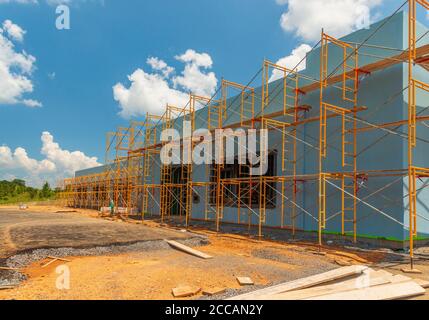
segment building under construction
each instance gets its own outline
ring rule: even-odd
[[[413,246],[413,240],[429,239],[429,191],[427,187],[429,174],[428,148],[429,136],[429,30],[416,20],[417,10],[429,10],[429,0],[410,0],[390,17],[339,39],[322,32],[320,41],[299,65],[292,70],[265,60],[262,67],[243,84],[223,80],[217,92],[211,98],[191,94],[187,106],[167,106],[163,115],[148,115],[141,121],[132,121],[128,128],[120,128],[107,135],[105,165],[77,172],[75,177],[64,181],[63,201],[67,206],[98,209],[105,207],[113,200],[117,213],[124,217],[159,218],[164,222],[181,220],[188,226],[194,221],[205,221],[221,231],[224,223],[244,224],[256,229],[261,236],[269,227],[285,229],[293,233],[304,231],[317,232],[321,244],[324,234],[337,234],[351,240],[382,238]],[[161,131],[176,128],[180,133],[186,120],[192,130],[203,128],[214,134],[216,129],[231,127],[236,148],[240,147],[241,135],[248,129],[269,129],[267,162],[268,170],[262,175],[250,175],[251,164],[234,158],[220,163],[197,164],[193,163],[163,165],[160,159],[166,142],[161,141]],[[176,141],[189,155],[204,143],[214,143],[199,136],[195,139],[183,137]]]

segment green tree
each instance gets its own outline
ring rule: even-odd
[[[52,191],[48,182],[45,182],[45,183],[42,188],[41,193],[41,197],[45,198],[49,198],[52,194]]]
[[[24,187],[26,186],[26,182],[24,180],[20,179],[14,179],[12,182],[12,183],[17,185],[20,186]]]

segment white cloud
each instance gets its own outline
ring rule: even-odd
[[[26,33],[23,29],[16,25],[11,20],[6,20],[3,24],[3,28],[0,28],[0,104],[23,104],[30,107],[36,107],[41,106],[40,102],[31,99],[27,99],[23,97],[25,94],[33,92],[33,84],[30,78],[35,68],[34,63],[35,65],[36,58],[24,51],[20,52],[17,51],[12,40],[20,39]]]
[[[41,137],[42,145],[41,153],[45,158],[41,160],[37,160],[29,157],[26,150],[22,147],[18,147],[13,151],[7,146],[0,146],[0,173],[7,171],[0,175],[2,179],[7,179],[7,177],[12,175],[23,179],[27,181],[29,185],[40,186],[47,180],[51,185],[55,185],[57,181],[65,177],[74,175],[75,171],[101,165],[97,161],[97,157],[89,157],[80,151],[70,151],[62,149],[54,140],[53,136],[48,132],[43,132]]]
[[[24,30],[19,26],[15,24],[10,20],[5,20],[3,23],[3,30],[13,39],[17,41],[21,42],[24,40],[24,36],[26,32],[25,30]]]
[[[189,92],[204,96],[211,96],[215,91],[217,84],[217,78],[213,72],[207,72],[208,69],[212,68],[213,62],[210,56],[206,53],[198,53],[190,48],[183,54],[175,57],[176,60],[184,64],[184,68],[180,75],[174,75],[174,68],[169,66],[162,60],[156,57],[151,57],[147,59],[147,63],[152,69],[151,73],[147,72],[140,68],[134,71],[128,78],[130,82],[129,88],[121,83],[117,83],[113,88],[114,99],[118,102],[121,109],[120,116],[127,118],[135,116],[143,116],[147,113],[159,115],[164,114],[166,103],[180,107],[184,107],[187,103],[189,99]]]
[[[55,164],[58,169],[64,172],[68,175],[72,175],[75,171],[98,166],[100,165],[97,161],[97,157],[90,157],[86,156],[83,152],[79,151],[70,151],[62,149],[59,144],[54,141],[54,137],[48,132],[43,132],[41,138],[42,142],[42,146],[41,153],[45,156],[47,160]]]
[[[216,75],[212,72],[205,73],[202,69],[210,69],[213,64],[211,57],[206,53],[198,53],[191,49],[189,49],[182,55],[174,57],[178,60],[186,64],[181,76],[176,76],[173,80],[175,87],[181,87],[196,94],[209,97],[216,91],[217,81]]]
[[[287,11],[282,14],[280,21],[281,26],[285,31],[295,33],[295,35],[307,41],[317,41],[320,37],[321,29],[324,28],[325,32],[335,37],[339,37],[361,28],[368,24],[370,20],[370,10],[381,4],[384,0],[285,0],[281,0],[276,3],[283,4],[287,4]]]
[[[280,59],[275,64],[285,67],[289,69],[296,69],[296,71],[300,71],[306,69],[306,62],[305,58],[307,53],[312,49],[309,45],[305,44],[301,44],[301,45],[294,49],[291,54]],[[271,76],[269,80],[270,82],[281,78],[285,75],[280,70],[274,69]]]
[[[147,113],[161,115],[164,111],[167,103],[174,105],[185,105],[188,99],[188,95],[180,91],[170,87],[169,81],[165,79],[163,75],[152,73],[147,73],[142,69],[138,69],[128,77],[131,84],[128,88],[120,83],[116,84],[113,88],[114,98],[119,104],[121,109],[120,114],[122,117],[127,118],[135,116],[143,116]]]
[[[167,78],[173,71],[174,73],[174,68],[169,66],[162,60],[156,57],[151,57],[146,60],[147,64],[150,65],[153,70],[161,71],[165,78],[166,77]]]

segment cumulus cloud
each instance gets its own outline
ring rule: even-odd
[[[140,68],[136,70],[128,77],[129,83],[128,87],[121,83],[117,83],[113,88],[113,93],[114,99],[118,102],[121,109],[120,115],[125,118],[136,116],[143,116],[147,113],[159,115],[164,114],[166,103],[180,107],[184,107],[187,103],[189,99],[189,92],[199,95],[206,96],[210,96],[215,92],[218,80],[213,72],[207,71],[212,68],[213,62],[210,56],[206,53],[199,53],[189,48],[184,54],[176,56],[175,59],[184,64],[183,70],[177,75],[173,67],[168,66],[166,62],[156,57],[151,57],[146,60],[151,69],[151,73]]]
[[[292,32],[297,36],[307,41],[319,41],[321,29],[324,28],[325,32],[333,36],[338,37],[342,36],[368,25],[371,18],[370,10],[382,4],[383,0],[283,0],[277,0],[277,4],[287,5],[287,11],[282,14],[280,21],[281,27],[287,32]]]
[[[183,87],[184,89],[199,95],[206,96],[211,96],[215,92],[217,84],[217,78],[213,72],[208,72],[206,73],[204,69],[208,69],[212,68],[213,62],[210,56],[206,53],[198,53],[191,49],[189,49],[182,55],[174,57],[179,61],[185,63],[185,67],[181,75],[174,78],[173,82],[176,87]]]
[[[13,151],[6,145],[0,146],[0,176],[3,180],[12,175],[23,179],[27,181],[29,185],[40,186],[47,180],[51,185],[55,185],[58,180],[68,176],[73,176],[75,171],[92,167],[100,166],[96,157],[89,157],[80,151],[70,151],[62,149],[59,144],[54,141],[54,137],[48,132],[43,132],[41,138],[42,143],[41,154],[44,158],[39,160],[29,157],[27,152],[23,147],[18,147]]]
[[[29,107],[38,107],[42,104],[36,100],[24,98],[24,95],[33,92],[33,85],[31,77],[35,67],[36,58],[24,51],[18,52],[15,47],[13,41],[22,41],[26,31],[9,20],[6,20],[0,29],[0,104],[23,104]]]
[[[10,20],[5,20],[3,23],[3,30],[13,39],[17,41],[22,42],[24,38],[26,31],[24,30],[19,26],[15,24]]]
[[[172,72],[174,72],[174,68],[169,66],[162,60],[156,57],[151,57],[147,59],[147,64],[150,65],[153,70],[161,71],[164,76],[165,77],[169,77]]]
[[[301,45],[294,49],[291,54],[280,59],[275,64],[294,70],[299,71],[306,69],[306,62],[305,58],[307,53],[312,49],[309,45],[305,44],[301,44]],[[274,69],[269,80],[270,82],[281,78],[285,75],[280,70]]]

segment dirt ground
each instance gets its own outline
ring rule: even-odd
[[[170,239],[182,239],[190,236],[175,230],[170,230],[123,222],[122,220],[114,221],[103,219],[96,219],[97,212],[80,211],[70,212],[53,207],[32,207],[27,210],[19,210],[15,207],[0,207],[0,253],[0,258],[7,257],[17,252],[42,248],[79,247],[89,247],[123,243],[131,243],[139,241]]]
[[[130,299],[173,299],[172,288],[180,286],[193,286],[203,290],[220,287],[227,289],[225,293],[212,297],[218,299],[227,297],[264,286],[292,280],[337,268],[341,265],[360,264],[376,265],[385,259],[384,252],[354,252],[331,246],[323,248],[324,254],[319,254],[316,245],[308,243],[296,243],[292,244],[270,241],[259,241],[242,236],[227,234],[220,234],[200,229],[180,233],[188,235],[202,235],[208,238],[209,244],[196,248],[214,257],[206,260],[192,256],[169,247],[161,247],[150,250],[141,250],[92,256],[71,256],[65,257],[71,262],[57,261],[46,267],[42,267],[49,259],[35,261],[21,270],[28,278],[15,288],[6,290],[0,290],[0,299],[107,299],[111,300]],[[59,276],[55,269],[61,265],[66,265],[70,271],[70,288],[66,290],[57,290],[56,283]],[[235,276],[249,276],[255,282],[254,286],[240,287]],[[429,266],[423,261],[416,266],[425,273],[415,276],[429,281]],[[34,208],[31,212],[53,213],[59,211],[57,207],[45,208]],[[83,210],[72,214],[96,217],[96,212]],[[394,265],[385,270],[395,273],[400,273],[400,265]],[[168,230],[153,222],[145,222],[156,230]],[[190,299],[207,298],[201,292]],[[428,299],[427,295],[418,299]],[[90,218],[99,221],[105,220]]]

